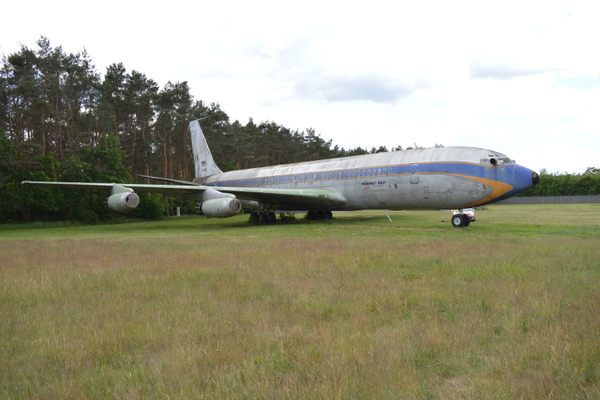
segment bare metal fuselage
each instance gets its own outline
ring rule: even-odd
[[[334,210],[380,209],[400,210],[405,209],[447,209],[471,207],[486,204],[515,194],[532,185],[532,171],[515,163],[502,154],[486,149],[466,147],[441,147],[372,154],[234,171],[217,174],[207,178],[203,183],[214,187],[225,186],[283,189],[328,189],[338,191],[346,200],[345,204],[336,206]],[[278,208],[301,210],[297,205]]]

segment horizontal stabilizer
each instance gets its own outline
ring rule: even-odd
[[[179,180],[168,178],[151,176],[147,175],[137,174],[137,176],[142,178],[159,181],[174,183],[184,185],[198,186],[199,184],[189,181]]]

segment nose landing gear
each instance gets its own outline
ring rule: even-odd
[[[470,222],[464,215],[465,214],[456,214],[454,215],[453,215],[451,220],[452,226],[457,228],[469,226]]]
[[[451,219],[451,223],[453,227],[457,228],[466,227],[470,225],[470,223],[475,221],[475,216],[474,209],[468,208],[469,209],[455,210],[453,211],[453,215]]]

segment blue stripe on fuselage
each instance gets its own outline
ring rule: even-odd
[[[432,173],[455,174],[490,179],[513,185],[510,172],[517,164],[508,164],[497,167],[488,167],[480,164],[464,163],[453,163],[441,162],[439,163],[421,163],[385,166],[345,169],[304,173],[269,176],[240,179],[225,179],[207,184],[213,186],[245,187],[268,186],[310,182],[352,179],[359,179],[392,176],[414,173]]]

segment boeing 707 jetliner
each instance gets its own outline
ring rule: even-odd
[[[523,191],[539,182],[539,174],[518,164],[503,154],[487,149],[468,147],[446,147],[424,148],[329,159],[225,172],[221,171],[215,163],[199,124],[198,120],[190,122],[190,126],[196,178],[192,182],[165,178],[144,176],[167,184],[144,184],[22,181],[26,185],[46,185],[69,188],[103,189],[108,191],[108,208],[123,213],[136,209],[140,199],[133,190],[196,197],[203,214],[209,217],[232,217],[244,208],[251,211],[250,220],[255,223],[275,223],[275,211],[306,211],[309,219],[332,219],[332,211],[374,209],[400,210],[417,209],[457,209],[450,221],[454,227],[469,226],[471,216],[461,210],[500,201]]]

